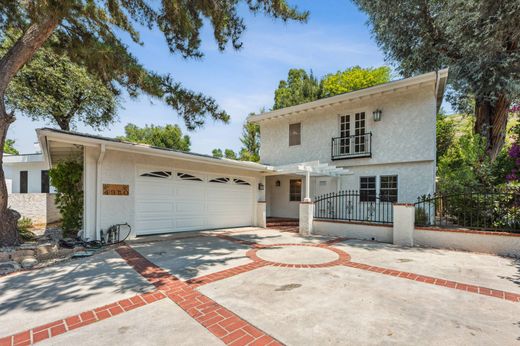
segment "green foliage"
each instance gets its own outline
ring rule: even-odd
[[[213,36],[220,50],[224,50],[229,45],[238,50],[242,46],[241,37],[246,27],[244,20],[238,13],[238,8],[244,8],[254,14],[261,13],[286,21],[291,20],[306,21],[309,12],[301,12],[295,7],[289,6],[285,0],[221,1],[217,5],[211,1],[158,2],[143,0],[88,1],[88,0],[21,2],[14,3],[7,0],[0,0],[0,37],[5,38],[13,27],[25,33],[30,25],[54,18],[58,24],[56,28],[52,27],[57,41],[48,41],[45,46],[57,54],[66,54],[71,62],[85,68],[89,74],[100,80],[103,86],[109,86],[116,95],[123,89],[132,97],[136,97],[143,93],[162,100],[176,111],[185,121],[187,128],[191,129],[201,126],[206,117],[228,122],[230,116],[219,108],[215,100],[202,94],[184,88],[169,76],[162,76],[145,68],[130,51],[123,34],[127,34],[133,43],[141,45],[139,29],[158,29],[163,35],[167,46],[172,54],[179,54],[185,58],[201,58],[203,55],[200,49],[202,41],[200,33],[204,24],[209,25],[213,31]],[[7,55],[9,59],[17,59],[21,57]],[[35,31],[32,35],[41,35],[44,33]],[[14,41],[21,38],[17,36]]]
[[[216,158],[222,158],[223,156],[222,150],[220,149],[213,149],[212,152],[212,156]]]
[[[31,219],[27,217],[23,217],[18,220],[17,225],[18,231],[20,236],[22,240],[26,241],[30,241],[35,239],[36,237],[34,233],[31,230],[33,226],[33,223]]]
[[[239,152],[237,153],[230,149],[224,149],[224,155],[221,149],[215,149],[211,152],[213,156],[219,158],[225,157],[229,159],[233,159],[237,160],[246,161],[259,162],[260,158],[259,154],[260,144],[260,127],[256,124],[249,123],[245,122],[243,126],[242,135],[240,139],[243,145]]]
[[[133,142],[147,144],[157,147],[186,151],[190,151],[190,136],[182,134],[182,131],[178,125],[171,125],[169,124],[165,126],[145,125],[145,127],[141,128],[133,124],[127,124],[125,127],[125,136],[117,137],[118,139]]]
[[[443,114],[437,114],[436,129],[437,153],[437,161],[439,161],[440,157],[444,156],[452,145],[455,139],[456,131],[456,125],[453,117],[449,117]]]
[[[390,81],[390,68],[386,66],[375,68],[362,68],[358,66],[354,66],[343,71],[339,71],[333,74],[329,74],[324,77],[322,81],[322,93],[321,97],[327,97],[349,92],[370,87],[376,85],[386,83]]]
[[[520,24],[518,17],[520,10],[520,1],[497,1],[459,0],[449,1],[427,0],[415,0],[396,3],[383,0],[353,0],[361,9],[368,14],[370,23],[377,42],[389,60],[396,62],[399,72],[406,76],[426,72],[445,67],[450,67],[451,85],[461,96],[473,95],[477,97],[493,98],[503,93],[509,101],[520,98],[520,70],[518,66],[520,62],[520,55],[518,51]]]
[[[83,189],[82,185],[83,167],[82,162],[75,160],[69,160],[60,162],[49,171],[50,181],[57,191],[56,200],[56,204],[62,216],[62,224],[65,234],[72,236],[82,227],[83,219]]]
[[[18,150],[15,148],[14,147],[15,141],[10,139],[6,139],[4,143],[4,147],[3,149],[4,153],[8,154],[17,155],[19,154]]]
[[[319,99],[357,90],[369,87],[390,81],[390,68],[384,66],[376,68],[363,68],[355,66],[339,72],[325,75],[320,81],[315,77],[312,72],[308,73],[302,69],[289,69],[287,80],[281,80],[278,87],[275,91],[275,101],[273,106],[273,110],[279,109],[312,101]]]
[[[80,122],[97,130],[105,128],[115,120],[117,105],[117,97],[111,85],[107,85],[93,75],[88,72],[86,68],[72,62],[66,54],[55,53],[50,47],[46,46],[36,52],[31,61],[22,68],[11,82],[6,94],[6,103],[9,108],[15,111],[19,111],[35,120],[51,121],[65,131],[75,127],[75,124]],[[14,43],[9,35],[0,45],[0,55],[4,54]],[[49,43],[58,44],[57,38],[53,37]]]
[[[317,78],[313,75],[312,71],[308,74],[304,69],[289,69],[287,80],[281,80],[278,87],[275,91],[275,101],[273,106],[273,110],[279,109],[316,100],[321,98],[322,90],[321,86]]]

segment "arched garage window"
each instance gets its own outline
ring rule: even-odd
[[[171,171],[154,171],[150,172],[144,173],[139,176],[143,177],[147,177],[162,178],[167,178],[171,177],[172,173]]]
[[[220,178],[216,178],[209,180],[209,182],[216,183],[226,183],[230,182],[230,178],[224,177],[218,177]]]
[[[248,182],[241,179],[233,179],[234,183],[240,185],[250,185],[250,183],[248,183]]]
[[[193,175],[185,173],[180,172],[176,174],[181,180],[196,181],[201,181],[203,180]]]

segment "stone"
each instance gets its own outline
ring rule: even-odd
[[[35,254],[35,250],[31,250],[27,249],[26,250],[22,249],[19,249],[17,250],[11,254],[11,258],[13,261],[20,262],[26,257],[33,257]]]
[[[57,244],[46,243],[44,244],[40,244],[36,249],[36,255],[39,256],[46,255],[48,254],[57,252],[59,248],[58,248]]]
[[[27,242],[29,243],[24,243],[19,246],[18,249],[21,250],[35,250],[37,248],[38,244],[34,242]]]
[[[0,262],[8,262],[10,259],[10,252],[0,252]]]
[[[44,237],[45,237],[55,242],[60,240],[63,239],[63,231],[59,228],[49,228],[45,230]]]
[[[21,263],[22,268],[27,269],[29,269],[35,266],[38,262],[35,258],[31,257],[26,257],[28,258],[23,259]]]
[[[11,261],[7,262],[1,262],[0,265],[0,275],[5,275],[20,270],[20,266],[17,262]]]

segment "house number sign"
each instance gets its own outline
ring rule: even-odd
[[[129,185],[123,184],[103,184],[103,195],[122,196],[128,196],[129,194]]]

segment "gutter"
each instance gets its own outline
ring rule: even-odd
[[[102,166],[106,150],[106,146],[103,142],[100,146],[100,153],[97,162],[96,169],[96,198],[95,221],[95,228],[94,239],[98,239],[98,232],[100,229],[101,207],[102,184],[101,180]]]

